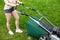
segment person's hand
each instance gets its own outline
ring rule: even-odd
[[[19,4],[16,4],[16,6],[19,6]]]
[[[23,5],[23,2],[19,2],[20,5]]]

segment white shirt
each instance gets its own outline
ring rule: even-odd
[[[8,0],[9,3],[16,4],[16,0]],[[6,9],[10,9],[12,7],[5,4],[4,9],[5,10]]]

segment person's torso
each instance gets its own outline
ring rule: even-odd
[[[11,6],[10,6],[6,4],[5,3],[4,10],[7,9],[9,9],[13,7]],[[16,0],[8,0],[8,2],[12,4],[16,4]]]
[[[16,4],[16,0],[8,0],[9,3]]]

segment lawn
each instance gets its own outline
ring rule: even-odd
[[[58,27],[60,26],[60,0],[20,0],[26,5],[24,6],[35,8],[36,9],[45,16],[55,25]],[[20,23],[19,25],[20,27],[24,32],[22,34],[18,33],[15,32],[15,26],[14,22],[15,20],[12,16],[11,21],[11,28],[15,34],[12,36],[8,34],[8,31],[6,27],[6,19],[4,13],[4,9],[3,11],[4,4],[3,0],[0,0],[0,40],[28,40],[28,37],[26,27],[26,23],[29,18],[25,16],[19,14],[20,20],[19,24]],[[34,14],[36,13],[29,10],[25,10],[27,9],[22,8],[22,6],[18,6],[17,10],[22,10],[28,13],[33,16],[37,16],[40,17],[36,14]],[[33,38],[31,39],[29,40],[36,40]]]

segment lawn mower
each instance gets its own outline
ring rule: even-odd
[[[49,21],[46,17],[42,15],[39,11],[33,8],[29,8],[29,7],[22,6],[25,8],[29,10],[31,10],[37,13],[41,16],[41,18],[35,17],[35,16],[31,16],[28,13],[24,12],[23,11],[17,12],[20,13],[21,15],[24,15],[30,18],[26,23],[27,33],[29,35],[38,39],[38,40],[60,40],[60,28],[58,28]],[[44,20],[41,19],[44,19],[47,20],[44,22]],[[47,22],[46,22],[47,21]]]

